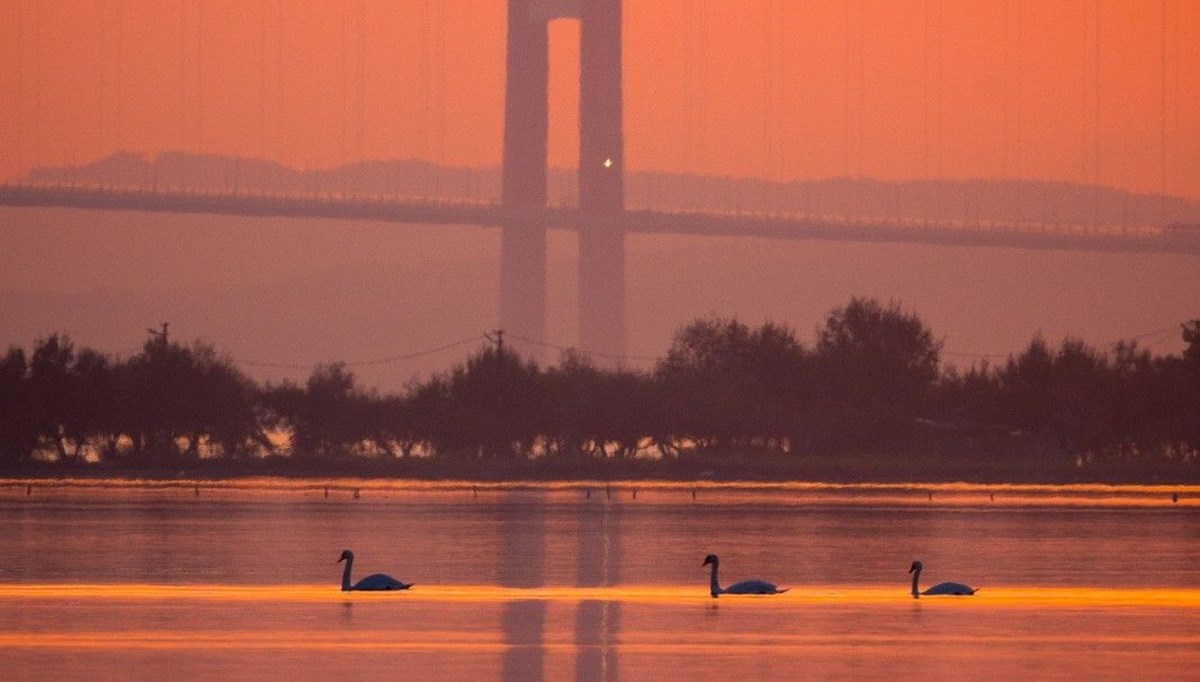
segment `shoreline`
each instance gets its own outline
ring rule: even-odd
[[[941,485],[956,483],[982,485],[1145,485],[1178,486],[1200,485],[1200,468],[1187,463],[1157,463],[1153,466],[1124,463],[1094,463],[1084,467],[1055,467],[965,462],[956,464],[897,458],[808,459],[796,462],[781,462],[774,459],[738,461],[698,458],[681,460],[621,460],[593,462],[477,460],[473,461],[393,460],[363,460],[354,462],[296,461],[278,459],[247,462],[204,460],[168,465],[63,464],[50,462],[35,462],[0,467],[0,479],[47,483],[61,480],[222,481],[267,478],[314,482],[332,479],[358,479],[366,481],[400,480],[488,485],[509,483],[570,484],[640,483],[647,484],[718,484]]]

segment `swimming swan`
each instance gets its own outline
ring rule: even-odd
[[[910,568],[909,572],[913,574],[912,583],[912,594],[913,598],[919,598],[920,595],[943,595],[966,596],[973,595],[978,589],[963,584],[951,582],[944,582],[933,586],[924,591],[918,591],[918,580],[924,564],[920,561],[914,561]]]
[[[367,591],[403,590],[411,588],[413,584],[405,584],[385,574],[378,573],[366,576],[351,586],[350,578],[354,556],[350,550],[344,550],[338,562],[346,561],[342,578],[341,591],[359,590]]]
[[[779,594],[788,591],[788,588],[780,589],[772,583],[760,580],[748,580],[735,583],[726,588],[721,588],[718,581],[718,573],[719,558],[714,554],[708,554],[701,566],[711,564],[710,590],[712,598],[717,598],[721,594]]]

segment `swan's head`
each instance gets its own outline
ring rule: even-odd
[[[922,571],[923,567],[923,563],[920,561],[914,561],[911,566],[908,572],[910,573]]]
[[[337,562],[339,563],[342,561],[352,561],[354,557],[353,553],[349,550],[344,550],[341,555]]]
[[[705,558],[702,564],[702,567],[711,564],[715,565],[719,563],[717,555],[713,554],[708,554]]]

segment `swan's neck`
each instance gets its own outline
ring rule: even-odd
[[[918,581],[921,570],[922,569],[918,569],[913,572],[911,593],[914,598],[919,598]]]
[[[717,571],[718,573],[718,563],[714,561],[711,565],[710,582],[710,591],[712,596],[717,597],[723,591],[719,585]]]
[[[351,591],[351,567],[353,559],[345,559],[345,564],[343,572],[341,589],[344,591]]]

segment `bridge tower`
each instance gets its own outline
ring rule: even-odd
[[[502,324],[515,335],[545,341],[546,291],[546,225],[541,210],[547,199],[548,78],[548,21],[558,18],[577,18],[580,23],[579,274],[580,348],[614,357],[624,352],[624,235],[620,222],[624,195],[621,0],[508,0],[507,70],[501,201],[514,218],[502,228],[500,275],[500,311]]]

